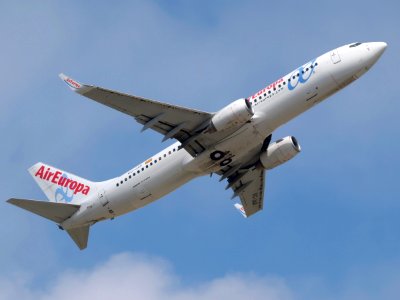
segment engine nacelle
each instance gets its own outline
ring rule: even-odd
[[[223,108],[215,114],[211,120],[210,126],[208,130],[210,132],[220,131],[243,125],[250,120],[254,114],[254,111],[250,102],[248,99],[243,98],[235,101]]]
[[[282,139],[280,139],[273,143],[269,145],[268,149],[260,155],[260,160],[263,167],[268,170],[276,167],[286,162],[291,159],[298,154],[301,150],[301,148],[297,141],[295,137],[289,136]]]

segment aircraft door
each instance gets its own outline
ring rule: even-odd
[[[334,63],[332,64],[336,64],[340,62],[341,60],[340,56],[337,49],[336,49],[330,52],[332,53],[330,53],[331,61]]]
[[[144,206],[146,204],[152,201],[152,194],[149,189],[148,184],[148,180],[151,178],[149,177],[140,182],[140,183],[138,187],[139,197],[138,207]]]
[[[139,189],[139,196],[141,201],[142,201],[150,197],[151,195],[152,194],[148,191],[147,187],[143,184],[142,184]]]
[[[114,211],[112,210],[110,206],[110,202],[107,197],[106,195],[106,191],[104,190],[100,190],[98,194],[98,198],[100,203],[102,207],[104,207],[108,214],[113,215],[114,215]]]

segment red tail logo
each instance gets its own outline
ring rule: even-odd
[[[91,187],[84,184],[70,178],[65,177],[62,172],[57,170],[58,171],[52,172],[52,171],[48,166],[47,170],[43,164],[35,174],[35,177],[38,177],[42,179],[58,185],[63,187],[67,187],[69,189],[73,191],[73,194],[81,193],[84,195],[88,195]]]

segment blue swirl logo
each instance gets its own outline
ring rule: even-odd
[[[62,187],[57,188],[55,192],[55,201],[58,202],[64,202],[64,201],[68,203],[72,201],[74,196],[73,192],[72,190],[69,196],[69,192],[71,190],[67,187],[65,187],[65,188],[61,186]],[[67,178],[68,178],[67,174],[63,173],[61,177],[64,178],[64,183]]]
[[[300,83],[302,84],[307,82],[315,71],[316,64],[315,66],[315,64],[316,58],[300,67],[291,73],[288,82],[288,89],[290,90],[294,90],[299,84]]]

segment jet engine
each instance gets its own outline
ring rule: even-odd
[[[212,118],[209,127],[208,132],[213,132],[225,130],[234,127],[239,126],[244,124],[250,120],[254,114],[254,111],[249,100],[244,98],[237,100],[226,106],[216,113]]]
[[[286,162],[291,159],[298,154],[301,150],[301,148],[297,141],[295,137],[289,136],[282,139],[280,139],[273,143],[268,146],[267,150],[260,154],[260,159],[261,163],[264,168],[268,170],[272,169]]]

